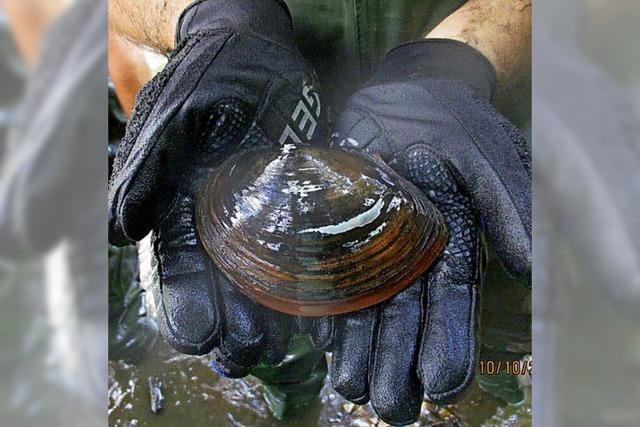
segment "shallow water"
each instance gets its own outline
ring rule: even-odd
[[[242,380],[230,380],[219,377],[208,368],[206,358],[181,355],[168,347],[161,339],[154,346],[137,366],[120,361],[109,362],[109,425],[116,426],[168,425],[256,427],[349,426],[358,427],[387,425],[377,418],[370,405],[362,406],[354,405],[335,394],[329,384],[325,384],[317,401],[302,412],[280,421],[270,414],[258,381],[250,377]],[[425,402],[420,419],[414,426],[531,426],[530,399],[518,406],[510,406],[482,391],[474,384],[464,401],[455,406],[435,407]],[[156,414],[152,412],[149,386],[149,377],[160,379],[165,408]]]

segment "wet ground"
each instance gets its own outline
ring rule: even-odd
[[[159,334],[150,349],[121,353],[125,357],[137,360],[134,364],[116,360],[109,362],[109,396],[108,409],[110,426],[149,426],[284,427],[358,427],[387,425],[376,416],[370,405],[357,406],[343,399],[333,391],[327,380],[320,394],[313,404],[279,421],[272,415],[265,400],[261,384],[254,378],[231,380],[219,377],[209,368],[207,356],[198,357],[182,355],[168,346]],[[531,403],[529,382],[521,377],[502,378],[485,376],[477,379],[482,382],[484,390],[474,383],[463,401],[453,406],[437,407],[424,402],[420,420],[413,426],[531,426]],[[513,286],[512,279],[496,274],[497,269],[491,267],[484,288],[485,300],[483,318],[482,340],[485,344],[485,358],[516,360],[522,355],[530,354],[530,329],[529,290]],[[135,248],[115,250],[110,255],[110,261],[121,268],[111,270],[111,290],[119,283],[123,285],[122,295],[136,273]],[[142,319],[155,319],[156,315],[151,292],[145,292],[147,296],[128,308],[132,318],[123,323],[139,326]],[[148,289],[154,276],[150,263],[147,241],[140,244],[139,262],[141,287]],[[152,394],[149,381],[158,385],[163,399],[163,410],[152,412]],[[122,343],[129,343],[157,333],[153,328],[143,331],[132,328]],[[493,396],[501,396],[513,402],[523,401],[517,405],[511,405]],[[148,348],[154,340],[146,340],[147,344],[126,347]],[[154,400],[158,401],[159,393],[156,387]],[[492,301],[499,301],[499,307],[493,307]]]
[[[185,356],[173,351],[160,338],[154,346],[136,366],[120,361],[109,362],[109,425],[114,426],[245,426],[258,427],[347,426],[358,427],[387,425],[377,418],[370,405],[360,406],[354,405],[340,397],[326,384],[316,402],[302,412],[281,421],[272,416],[263,397],[261,386],[256,379],[230,380],[218,377],[208,368],[206,357]],[[510,406],[482,391],[475,384],[464,401],[455,406],[437,407],[424,403],[420,420],[413,426],[531,426],[530,399],[518,406]],[[151,397],[149,379],[161,384],[164,408],[156,414],[151,409]]]

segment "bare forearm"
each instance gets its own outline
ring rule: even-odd
[[[142,48],[136,47],[114,32],[109,31],[109,75],[114,85],[116,94],[124,112],[128,117],[132,111],[137,93],[143,85],[153,77],[153,74],[145,59]]]
[[[445,38],[454,39],[466,43],[480,51],[489,60],[496,70],[498,81],[498,93],[504,88],[513,87],[530,75],[531,63],[531,0],[469,0],[466,4],[444,20],[425,37],[430,38]]]
[[[109,23],[110,29],[137,45],[147,47],[161,53],[166,54],[174,48],[175,31],[178,19],[182,11],[195,0],[109,0]]]

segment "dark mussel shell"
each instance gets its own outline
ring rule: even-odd
[[[318,316],[345,313],[376,304],[392,296],[413,282],[432,264],[443,248],[447,238],[447,230],[441,214],[419,189],[398,175],[381,160],[341,149],[288,144],[277,148],[252,149],[230,157],[213,172],[201,190],[196,213],[198,229],[204,246],[215,263],[242,292],[257,302],[273,309],[300,316]]]

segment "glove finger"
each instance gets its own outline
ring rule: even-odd
[[[248,108],[241,101],[230,99],[220,101],[205,113],[195,106],[185,113],[180,115],[167,124],[160,135],[152,135],[155,141],[146,140],[147,134],[141,133],[129,157],[114,176],[109,193],[109,218],[110,240],[115,243],[125,237],[134,240],[139,240],[164,220],[164,216],[171,210],[178,194],[182,191],[189,191],[193,189],[183,187],[203,179],[207,170],[214,166],[231,153],[231,149],[239,143],[248,127],[249,117]]]
[[[191,196],[184,196],[180,200],[176,208],[167,219],[152,235],[153,250],[158,266],[158,282],[154,287],[155,300],[158,307],[161,331],[167,342],[182,353],[193,354],[204,354],[209,352],[218,339],[219,325],[219,315],[217,305],[215,267],[202,247],[196,234],[193,213],[193,201]]]
[[[475,285],[459,278],[454,265],[457,261],[442,260],[429,275],[427,299],[427,316],[424,326],[419,361],[419,375],[427,396],[433,403],[448,404],[456,401],[469,386],[473,378],[477,357],[477,315],[478,293]]]
[[[112,178],[109,183],[108,202],[109,242],[114,245],[125,244],[128,239],[139,240],[159,224],[154,221],[145,221],[140,218],[130,224],[128,215],[122,215],[131,209],[124,207],[124,200],[129,192],[128,187],[132,182],[137,180],[153,183],[155,177],[150,173],[162,166],[157,156],[151,157],[148,165],[144,167],[148,152],[154,150],[158,152],[157,145],[166,145],[171,142],[158,138],[165,126],[183,105],[198,80],[197,76],[201,75],[204,71],[206,64],[199,64],[195,67],[192,66],[187,79],[179,77],[185,75],[183,62],[199,41],[194,38],[186,43],[173,57],[162,71],[141,88],[136,97],[136,102],[126,129],[125,135],[118,147],[118,152],[114,161]],[[144,194],[131,193],[129,203],[134,204],[138,196],[144,198]],[[140,210],[137,215],[152,219],[153,215],[145,210]],[[174,201],[175,189],[164,196],[169,201]],[[147,208],[143,198],[138,204],[140,208]],[[142,178],[137,178],[141,168],[146,170]],[[205,47],[205,43],[200,43],[197,50]]]
[[[261,360],[265,352],[267,341],[266,330],[275,326],[265,322],[265,313],[268,309],[255,303],[232,286],[226,277],[219,273],[221,277],[219,284],[219,290],[222,306],[221,315],[222,321],[220,345],[212,354],[212,365],[218,374],[231,378],[245,377]]]
[[[475,149],[468,149],[456,155],[452,162],[463,186],[470,198],[476,212],[480,215],[486,228],[488,236],[500,260],[511,273],[530,283],[531,277],[532,242],[531,223],[532,214],[531,199],[531,160],[527,142],[521,132],[497,112],[488,104],[478,100],[482,112],[478,116],[466,118],[463,112],[459,120],[464,123],[466,133],[473,136],[472,145]]]
[[[336,338],[333,346],[331,376],[333,389],[345,398],[356,404],[363,404],[369,401],[369,363],[376,323],[378,308],[372,307],[355,312],[335,317]]]
[[[210,354],[210,368],[218,375],[227,378],[235,379],[244,377],[250,374],[251,368],[249,368],[236,362],[231,354],[222,347],[215,347]]]
[[[283,360],[287,354],[293,337],[296,331],[295,319],[293,316],[271,310],[265,309],[262,323],[265,333],[265,344],[263,348],[263,357],[265,362],[271,365],[275,365]]]
[[[298,317],[298,327],[302,333],[308,334],[315,349],[329,351],[331,348],[334,335],[334,316],[328,316],[326,317]]]
[[[515,177],[510,185],[504,185],[505,181],[513,178],[508,176],[500,176],[487,170],[482,172],[475,182],[470,181],[468,177],[462,179],[467,182],[465,186],[471,197],[471,201],[475,209],[481,217],[489,238],[496,253],[508,271],[528,284],[531,283],[532,246],[531,219],[531,178],[522,176],[522,182],[518,183]]]
[[[372,357],[370,377],[370,395],[371,403],[376,412],[385,422],[395,425],[404,425],[416,421],[420,413],[423,391],[417,375],[417,368],[422,316],[422,302],[426,279],[420,278],[412,285],[382,304]]]
[[[406,162],[409,174],[428,195],[443,215],[449,231],[448,242],[440,258],[427,274],[428,288],[425,302],[426,306],[418,368],[418,373],[428,397],[436,403],[448,403],[454,401],[468,386],[472,380],[476,362],[477,348],[477,286],[480,280],[480,246],[479,235],[470,199],[462,192],[444,162],[421,146],[415,148]]]

